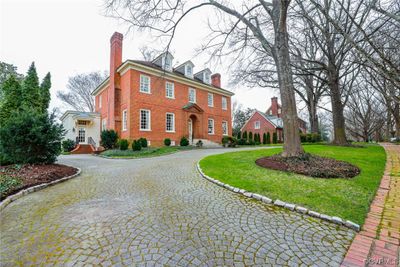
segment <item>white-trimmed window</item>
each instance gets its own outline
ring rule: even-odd
[[[254,129],[260,129],[260,121],[255,121],[254,124]]]
[[[164,62],[164,68],[169,71],[172,71],[172,58],[171,58],[167,55],[166,57],[165,55]]]
[[[214,119],[210,119],[209,117],[208,122],[208,134],[214,134]]]
[[[186,75],[187,77],[191,77],[192,79],[193,75],[193,69],[191,65],[188,64],[185,66],[186,70]]]
[[[189,88],[189,102],[194,103],[196,103],[196,90],[193,88]]]
[[[103,120],[102,118],[101,131],[103,131],[107,129],[107,120],[105,117]]]
[[[222,108],[223,110],[227,110],[227,98],[226,97],[222,97]]]
[[[150,84],[150,77],[145,75],[140,75],[140,92],[146,93],[150,94],[151,93]]]
[[[127,129],[127,111],[126,109],[122,111],[122,131],[126,131]]]
[[[209,107],[213,107],[214,105],[214,101],[213,94],[212,93],[208,93],[208,105]]]
[[[223,135],[228,135],[228,125],[227,121],[222,121],[222,131]]]
[[[140,111],[140,130],[143,131],[150,131],[151,129],[151,114],[150,110],[142,109]]]
[[[98,99],[99,99],[99,104],[98,105],[100,109],[102,106],[102,95],[100,95]]]
[[[166,85],[166,97],[169,98],[175,98],[174,93],[174,83],[172,82],[168,82],[167,80]]]
[[[175,118],[174,113],[166,113],[166,132],[175,132]]]

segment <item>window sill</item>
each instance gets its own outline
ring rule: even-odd
[[[149,94],[151,94],[151,90],[150,92],[141,91],[139,90],[140,93]]]
[[[175,129],[174,131],[164,131],[167,133],[176,133]]]
[[[140,129],[138,130],[148,132],[152,130],[150,129]]]
[[[208,135],[215,135],[215,133],[208,133]]]
[[[166,96],[167,99],[175,99],[175,97],[170,97]]]

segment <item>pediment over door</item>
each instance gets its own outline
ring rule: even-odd
[[[189,112],[194,113],[202,113],[205,111],[195,103],[189,103],[185,105],[182,109]]]

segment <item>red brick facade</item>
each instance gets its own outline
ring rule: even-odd
[[[226,123],[228,136],[232,134],[231,123],[231,97],[234,93],[221,89],[220,74],[211,75],[211,84],[205,84],[198,80],[188,78],[173,71],[169,72],[157,68],[146,62],[134,61],[129,60],[122,63],[122,35],[116,32],[111,39],[110,78],[101,85],[94,91],[96,107],[96,112],[100,112],[102,121],[106,120],[106,127],[117,131],[120,137],[130,140],[146,137],[153,147],[163,145],[164,138],[169,138],[178,145],[182,136],[189,137],[189,125],[191,120],[193,139],[211,140],[220,143],[223,136],[222,122]],[[140,110],[150,110],[150,130],[144,130],[140,129]],[[150,78],[150,93],[140,92],[140,78],[142,74]],[[166,131],[166,113],[174,113],[174,131]],[[166,93],[166,81],[174,84],[174,98],[167,98]],[[189,88],[195,88],[196,98],[195,104],[189,102]],[[208,134],[208,119],[214,120],[214,133]],[[208,106],[208,94],[213,95],[213,107]],[[126,129],[123,129],[124,110],[126,110],[127,118]],[[222,98],[226,99],[226,109],[222,108]]]

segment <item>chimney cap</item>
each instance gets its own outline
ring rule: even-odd
[[[111,37],[110,42],[113,42],[114,40],[118,40],[117,39],[122,41],[123,39],[123,34],[122,34],[118,32],[114,32],[112,36]]]

